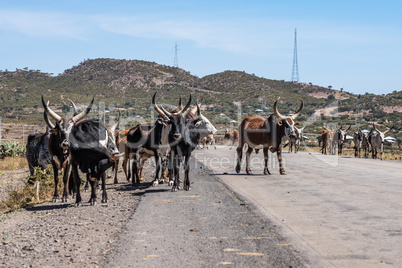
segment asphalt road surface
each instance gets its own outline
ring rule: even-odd
[[[273,175],[263,176],[263,157],[262,150],[258,155],[252,154],[251,168],[254,175],[246,175],[244,162],[240,174],[235,174],[235,146],[231,151],[224,145],[215,150],[196,150],[194,156],[203,163],[231,189],[247,202],[253,205],[268,219],[280,227],[282,235],[289,239],[288,243],[292,245],[318,266],[332,267],[402,267],[402,162],[322,155],[315,152],[288,153],[286,149],[283,154],[286,175],[280,175],[276,155],[270,153],[269,168]]]

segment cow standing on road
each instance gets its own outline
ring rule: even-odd
[[[342,124],[341,127],[337,129],[337,136],[338,150],[338,154],[341,155],[342,155],[342,151],[343,145],[346,139],[347,132],[351,127],[351,125],[345,130],[342,129]]]
[[[389,129],[383,132],[382,132],[376,128],[374,124],[373,123],[373,128],[376,132],[371,133],[370,137],[370,141],[372,152],[372,158],[374,159],[378,159],[378,151],[380,154],[380,159],[383,160],[383,153],[384,149],[383,147],[385,134],[394,128],[394,126],[393,126]]]
[[[277,109],[277,105],[278,99],[274,104],[274,113],[267,118],[260,116],[248,116],[242,121],[239,127],[239,144],[237,148],[237,159],[236,172],[239,173],[241,169],[242,151],[244,144],[247,143],[248,147],[246,154],[246,170],[247,174],[251,174],[250,163],[250,155],[254,148],[255,149],[263,148],[264,156],[264,175],[270,174],[268,167],[268,150],[277,153],[280,174],[284,175],[285,171],[282,164],[282,137],[294,137],[296,136],[294,127],[300,125],[294,121],[300,114],[304,106],[303,100],[301,98],[301,105],[298,111],[293,116],[284,116],[279,113]]]
[[[359,130],[354,133],[354,137],[353,142],[354,140],[355,157],[356,157],[360,158],[361,154],[362,145],[363,139],[363,134],[361,130]]]
[[[322,154],[328,154],[326,153],[333,154],[334,154],[334,132],[333,130],[330,130],[325,127],[324,126],[324,130],[323,130],[321,135],[322,145],[322,150],[321,148]]]
[[[239,140],[239,135],[238,130],[234,129],[231,133],[227,128],[224,135],[224,139],[228,139],[231,143],[230,146],[230,150],[231,150],[233,145],[234,145],[235,142]]]
[[[299,128],[295,127],[295,131],[296,137],[290,137],[289,140],[289,153],[293,151],[293,147],[294,147],[294,151],[296,154],[299,150],[302,137],[302,134],[305,127],[301,128]]]
[[[51,136],[50,134],[48,146],[51,157],[52,165],[54,173],[55,189],[53,200],[55,203],[59,197],[58,189],[59,171],[64,169],[63,180],[64,187],[62,201],[67,202],[69,185],[70,169],[70,135],[75,123],[84,118],[90,111],[92,107],[94,98],[86,110],[70,118],[62,117],[49,108],[48,104],[46,104],[42,95],[42,103],[46,114],[56,121],[55,125],[51,122],[47,116],[45,116],[45,122],[50,128]]]

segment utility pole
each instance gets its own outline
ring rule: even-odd
[[[298,64],[297,55],[297,30],[296,28],[294,33],[295,35],[294,44],[294,48],[293,63],[292,74],[291,81],[294,82],[299,82]]]

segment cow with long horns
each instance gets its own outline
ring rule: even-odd
[[[64,188],[63,192],[62,201],[67,202],[69,185],[70,167],[71,163],[69,153],[70,155],[70,135],[75,123],[84,118],[90,111],[92,107],[94,99],[92,101],[85,111],[68,118],[60,116],[52,110],[44,100],[42,95],[42,104],[45,110],[45,123],[49,126],[51,135],[50,134],[48,146],[51,157],[51,161],[54,173],[55,189],[53,200],[55,203],[59,197],[58,189],[59,171],[64,170],[63,179]],[[53,124],[47,116],[48,114],[57,124]],[[72,103],[74,107],[76,106]]]
[[[268,149],[273,153],[276,152],[278,158],[280,174],[284,175],[285,171],[282,164],[282,138],[286,136],[289,137],[294,137],[296,136],[294,127],[299,125],[299,123],[294,121],[300,114],[304,106],[303,100],[301,98],[301,105],[298,111],[294,114],[290,116],[284,116],[278,112],[277,105],[279,98],[274,102],[274,113],[267,118],[260,116],[248,116],[243,120],[239,126],[239,144],[237,148],[237,159],[236,172],[240,174],[242,157],[243,152],[242,151],[244,144],[247,143],[248,147],[246,154],[246,170],[247,174],[252,174],[250,167],[250,155],[253,150],[262,148],[264,153],[264,175],[271,174],[268,168]]]
[[[338,152],[339,155],[342,155],[342,151],[344,143],[345,143],[347,132],[351,127],[351,125],[345,130],[342,129],[342,124],[341,127],[337,129],[336,134],[337,134]]]
[[[170,129],[168,138],[171,149],[169,163],[169,171],[170,181],[173,181],[173,186],[172,191],[177,191],[180,187],[180,180],[179,171],[181,163],[184,161],[184,168],[185,172],[183,184],[184,190],[190,190],[190,180],[189,176],[190,166],[190,160],[192,151],[196,148],[201,136],[201,131],[199,131],[205,127],[205,122],[201,119],[202,117],[198,103],[197,108],[196,118],[191,119],[187,118],[190,112],[189,108],[191,103],[191,93],[187,105],[180,111],[175,113],[171,113],[165,110],[163,107],[159,108],[155,101],[155,94],[153,100],[154,109],[167,121],[170,126]]]
[[[370,141],[372,152],[372,158],[374,159],[378,159],[378,153],[380,153],[380,159],[383,160],[383,153],[384,149],[383,147],[385,134],[394,128],[394,126],[393,126],[389,129],[383,132],[377,129],[373,122],[373,129],[377,132],[372,132],[370,136]]]

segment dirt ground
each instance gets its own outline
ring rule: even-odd
[[[58,267],[62,266],[75,267],[102,267],[105,261],[105,257],[112,249],[122,229],[133,214],[138,204],[143,190],[132,188],[123,177],[123,173],[119,172],[120,183],[115,185],[112,179],[108,179],[107,187],[108,203],[103,205],[100,201],[102,192],[98,192],[98,204],[91,207],[87,202],[81,207],[75,207],[71,197],[67,203],[54,203],[48,202],[20,211],[0,214],[0,267]],[[26,178],[28,174],[21,171],[16,171],[0,177],[0,191],[4,197],[5,190],[12,182],[18,186],[22,178]],[[89,192],[83,192],[83,201],[89,201]]]

